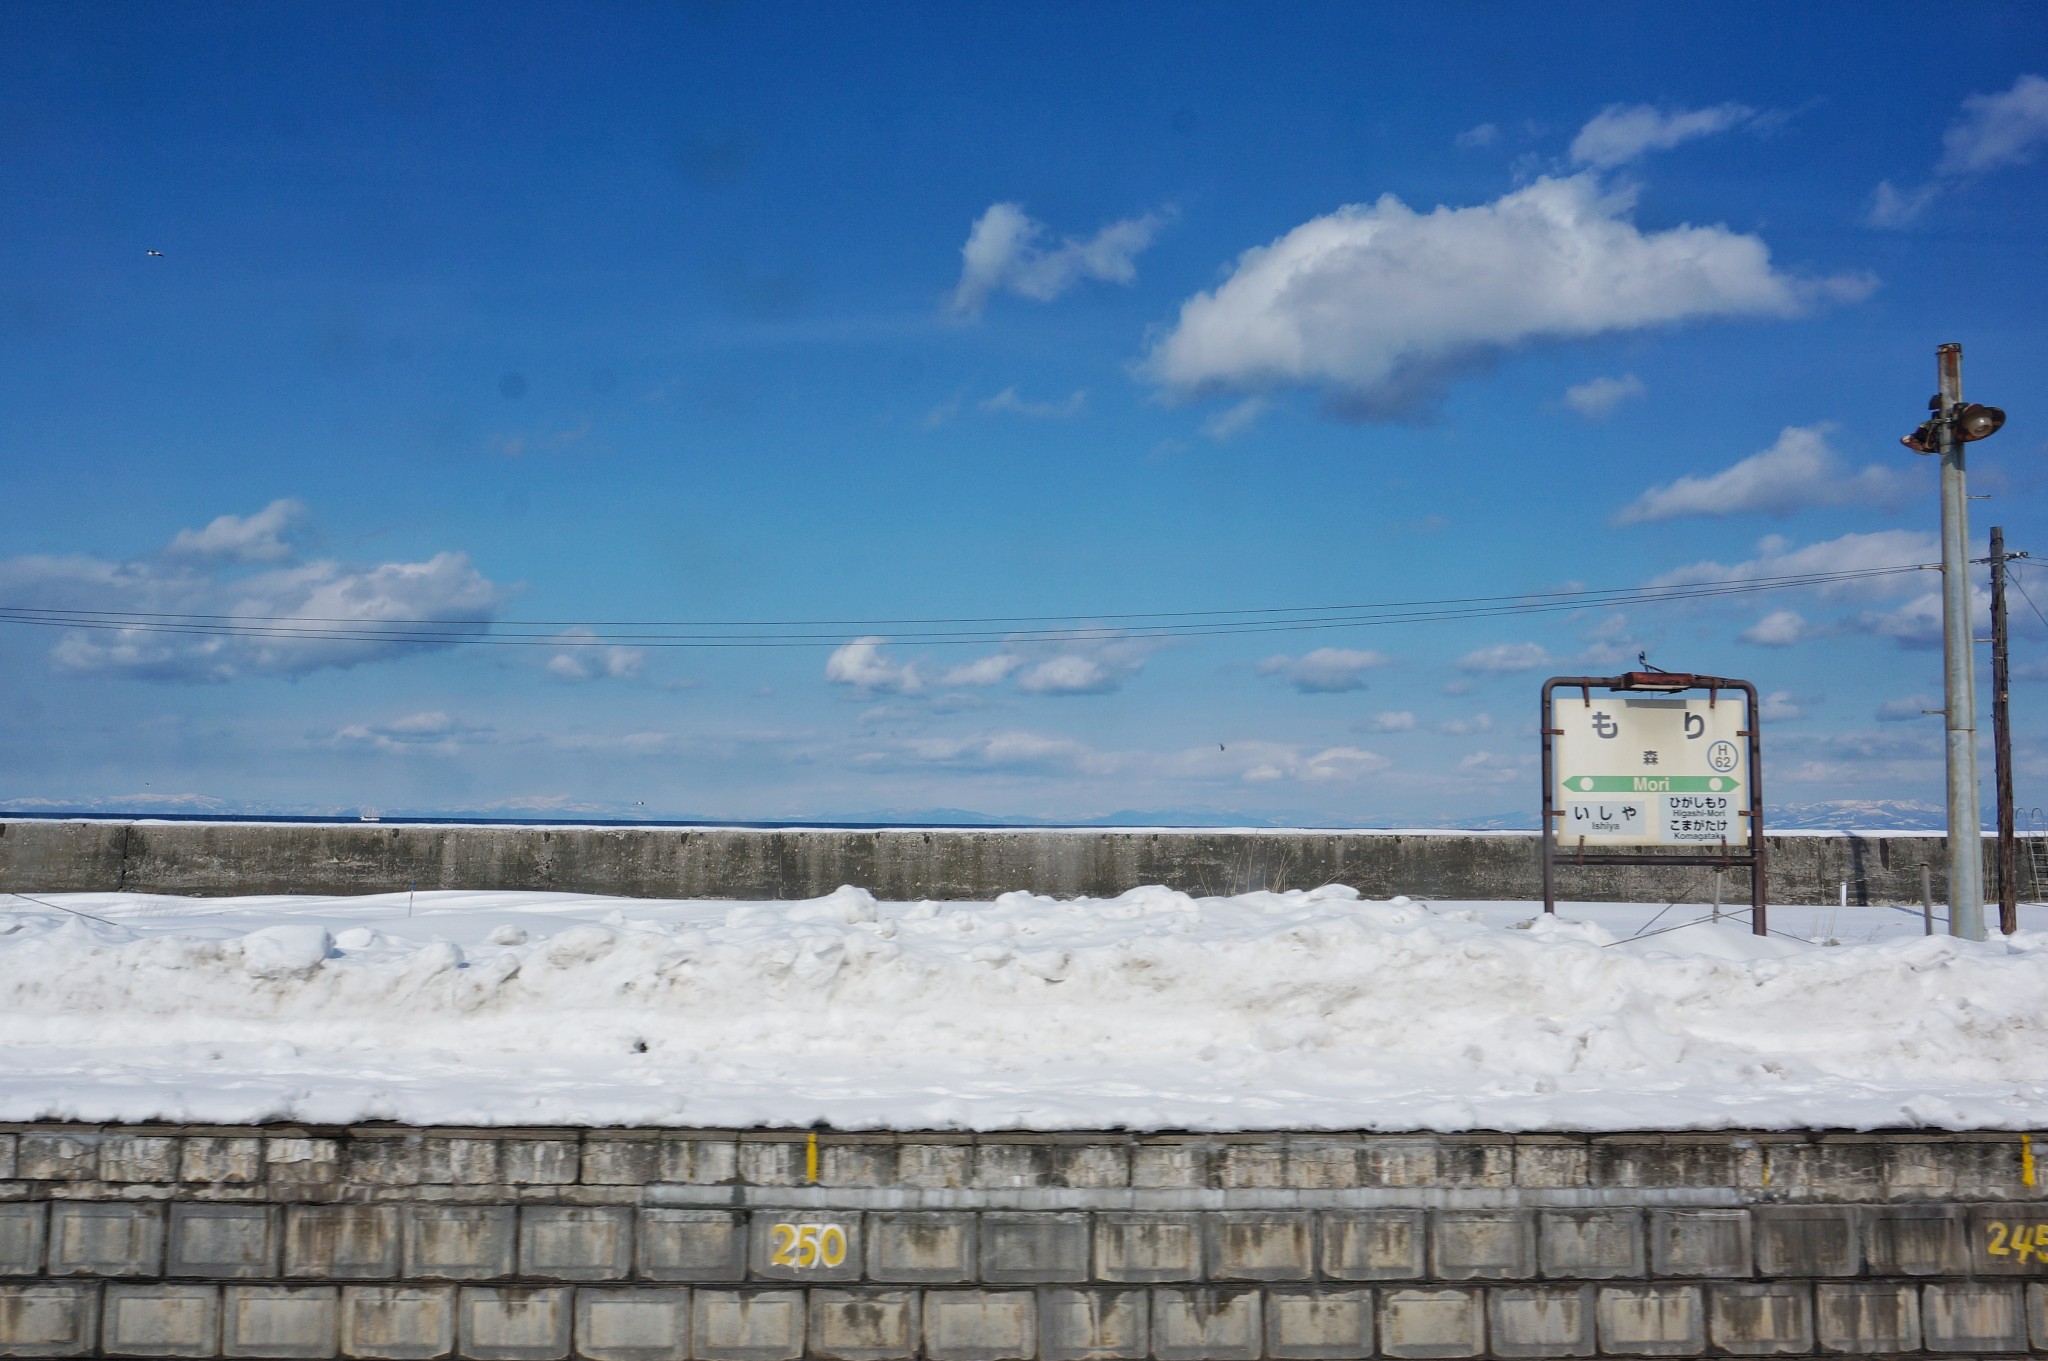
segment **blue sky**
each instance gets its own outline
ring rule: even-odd
[[[698,650],[580,645],[575,621],[896,619],[1234,610],[1637,585],[1932,560],[1936,513],[1930,468],[1895,442],[1921,418],[1939,341],[1965,343],[1967,395],[2009,408],[2006,430],[1973,451],[1973,525],[2028,549],[2048,496],[2039,376],[2048,354],[2048,19],[2037,4],[1674,8],[1642,5],[1140,6],[64,6],[13,6],[0,52],[0,605],[274,618],[483,619],[540,645],[419,646],[0,626],[0,804],[17,808],[474,811],[784,819],[949,809],[1054,820],[1169,809],[1283,822],[1436,823],[1534,812],[1535,694],[1543,675],[1653,663],[1753,678],[1769,696],[1765,752],[1773,802],[1940,798],[1939,659],[1931,573],[1712,601],[1293,634]],[[2044,627],[2015,599],[2021,801],[2042,798]]]

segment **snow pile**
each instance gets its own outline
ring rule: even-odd
[[[1752,937],[1741,924],[1700,923],[1631,940],[1656,908],[1576,906],[1569,917],[1530,920],[1530,906],[1377,902],[1334,888],[1199,899],[1158,888],[1072,902],[1013,892],[990,903],[882,903],[852,887],[808,903],[670,902],[491,893],[203,900],[121,895],[0,898],[0,1119],[626,1124],[1076,1128],[1588,1129],[1837,1126],[2048,1127],[2048,933],[1977,945],[1920,936],[1917,912],[1780,913],[1777,924],[1855,943]]]

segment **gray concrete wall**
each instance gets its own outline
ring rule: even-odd
[[[33,820],[0,822],[0,889],[23,891],[126,891],[207,895],[292,893],[345,894],[427,889],[555,890],[646,897],[802,899],[853,883],[887,899],[985,899],[1010,890],[1106,897],[1149,883],[1205,894],[1345,883],[1373,897],[1528,899],[1541,897],[1535,834],[947,829],[921,830],[731,829]],[[1945,895],[1945,844],[1929,836],[1794,835],[1767,838],[1773,902],[1836,902],[1845,881],[1853,904],[1918,903],[1920,863],[1932,863],[1937,901]],[[1569,866],[1559,873],[1562,897],[1595,901],[1703,900],[1710,891],[1707,870]],[[1729,900],[1746,901],[1746,879],[1729,875]]]
[[[22,1125],[0,1127],[0,1356],[469,1358],[473,1361],[793,1361],[804,1356],[846,1361],[1258,1361],[1262,1358],[2020,1355],[2048,1350],[2048,1199],[2036,1170],[2048,1144],[2023,1134],[1638,1133],[1598,1136],[992,1134]]]

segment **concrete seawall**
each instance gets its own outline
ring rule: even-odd
[[[1105,897],[1151,883],[1204,895],[1346,883],[1375,898],[1399,893],[1438,899],[1528,899],[1541,897],[1534,833],[1144,830],[725,828],[193,822],[24,819],[0,822],[0,889],[26,892],[119,891],[183,894],[351,894],[426,889],[552,890],[639,897],[810,899],[851,883],[889,900],[986,899],[1011,890]],[[1846,882],[1851,904],[1918,903],[1920,864],[1931,863],[1937,902],[1945,895],[1945,842],[1926,835],[1796,834],[1768,837],[1771,894],[1774,902],[1836,903]],[[1573,866],[1561,862],[1560,895],[1590,901],[1703,900],[1710,891],[1708,870]],[[1747,880],[1738,871],[1727,876],[1728,901],[1746,902]]]
[[[2027,1355],[2048,1349],[2048,1202],[2036,1170],[2048,1148],[2028,1135],[1755,1133],[1570,1135],[1030,1135],[869,1132],[0,1125],[0,1356],[260,1357],[498,1361],[798,1361],[1337,1361],[1366,1358]]]

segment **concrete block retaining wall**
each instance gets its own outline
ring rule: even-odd
[[[2009,1355],[2048,1353],[2048,1199],[2036,1170],[2048,1143],[2019,1135],[1722,1133],[1573,1136],[959,1134],[24,1125],[0,1127],[0,1356],[469,1358],[473,1361],[795,1361],[1154,1359]]]
[[[239,894],[351,894],[426,889],[550,890],[641,897],[803,899],[853,883],[889,900],[986,899],[1011,890],[1106,897],[1152,883],[1204,895],[1346,883],[1373,897],[1540,899],[1538,844],[1533,833],[1258,832],[974,829],[797,829],[166,822],[28,819],[0,823],[0,890]],[[1767,837],[1772,902],[1835,903],[1846,883],[1851,904],[1914,904],[1920,902],[1920,865],[1930,864],[1937,901],[1946,901],[1946,845],[1934,836],[1844,834]],[[1710,893],[1709,870],[1571,866],[1560,867],[1560,895],[1588,901],[1704,901]],[[1747,902],[1747,878],[1735,871],[1725,885],[1730,902]]]

